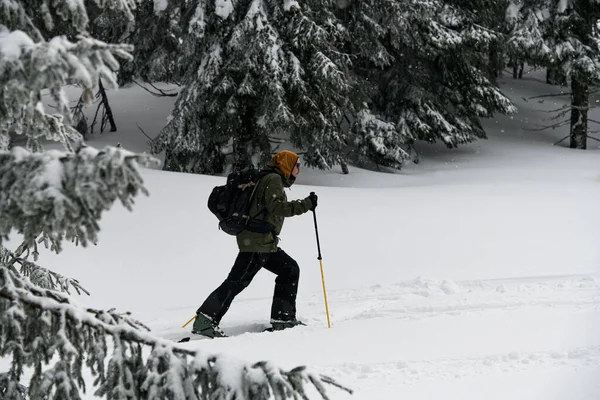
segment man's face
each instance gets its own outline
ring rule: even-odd
[[[294,167],[291,173],[294,178],[296,178],[299,173],[300,173],[301,163],[298,161]]]

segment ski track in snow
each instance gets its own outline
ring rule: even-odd
[[[528,307],[593,307],[600,310],[600,277],[596,275],[575,275],[573,276],[541,277],[456,282],[452,281],[437,281],[421,278],[406,282],[401,282],[395,285],[379,285],[366,289],[337,292],[330,295],[333,310],[337,306],[343,310],[336,313],[336,321],[343,321],[359,319],[388,318],[413,319],[431,318],[441,315],[458,315],[469,312],[503,309],[507,310]],[[351,307],[341,306],[345,303],[356,303]],[[317,306],[316,301],[310,301],[308,305]]]
[[[595,368],[600,372],[600,345],[586,348],[576,348],[566,352],[535,352],[525,353],[513,352],[474,358],[440,359],[432,359],[420,361],[403,361],[368,364],[357,364],[349,363],[328,367],[312,367],[313,370],[325,375],[338,376],[342,375],[345,382],[360,382],[359,386],[366,389],[383,385],[392,386],[408,385],[441,379],[454,379],[494,373],[506,373],[532,371],[551,368],[561,368],[580,369],[588,367]]]
[[[387,285],[377,285],[366,288],[334,291],[328,294],[332,320],[337,324],[356,320],[383,319],[395,319],[416,320],[447,315],[463,315],[467,313],[501,310],[514,310],[531,307],[547,307],[552,308],[567,307],[600,309],[600,275],[596,274],[586,275],[566,275],[556,276],[464,281],[438,281],[420,277],[413,280]],[[323,300],[322,293],[315,293],[298,302],[299,317],[311,324],[323,321]],[[253,321],[235,325],[227,321],[222,327],[230,334],[235,335],[246,332],[261,332],[267,326],[266,322]],[[163,322],[152,326],[161,336],[174,340],[182,336],[181,330],[172,330],[173,324]],[[244,308],[251,308],[256,301],[268,301],[268,297],[242,300],[236,299],[232,308],[242,312]],[[194,306],[173,309],[169,311],[190,311]]]
[[[326,326],[322,293],[313,293],[301,297],[298,302],[299,315],[309,326],[278,333],[259,334],[266,326],[266,321],[257,321],[254,316],[270,298],[237,299],[222,326],[230,338],[213,340],[199,339],[187,344],[210,352],[239,351],[251,358],[258,355],[245,353],[249,347],[270,348],[265,357],[277,357],[291,343],[296,343],[303,357],[308,349],[317,355],[307,363],[313,371],[335,378],[341,383],[358,390],[358,398],[370,398],[380,387],[397,388],[417,387],[441,380],[464,379],[484,379],[495,374],[548,373],[555,371],[586,371],[593,376],[600,372],[600,342],[594,339],[600,315],[600,274],[589,274],[464,281],[433,280],[420,277],[411,281],[354,289],[328,292],[333,327],[346,332],[359,331],[352,336],[356,349],[347,348],[348,357],[328,359],[327,350],[336,354],[349,344],[330,342]],[[378,327],[373,340],[391,340],[396,334],[400,343],[398,349],[369,357],[369,340],[360,335],[370,332],[364,324]],[[470,330],[471,323],[487,327],[491,323],[506,334],[506,343],[500,343],[488,352],[488,347],[485,330]],[[188,335],[189,330],[174,329],[164,321],[151,327],[161,336],[174,340]],[[574,329],[583,333],[572,344],[553,344],[553,338],[572,334]],[[411,335],[425,334],[421,341],[433,340],[430,347],[411,349]],[[482,347],[457,343],[456,349],[451,348],[458,332],[466,342],[481,340],[487,344]],[[525,338],[519,338],[523,331],[512,332],[524,315],[531,315],[532,319],[525,327]],[[444,332],[436,333],[429,330],[439,324],[420,325],[438,318],[447,320],[440,325],[449,327]],[[183,316],[190,308],[171,311]],[[450,338],[436,342],[436,338],[448,334]],[[536,342],[539,337],[539,346],[531,347],[531,339]],[[508,325],[497,322],[498,317]]]
[[[571,276],[535,277],[461,282],[428,280],[422,278],[393,285],[380,285],[367,289],[343,291],[332,295],[331,307],[341,309],[335,316],[338,324],[353,320],[395,319],[414,320],[447,316],[460,316],[469,313],[491,312],[497,310],[508,313],[514,310],[535,307],[585,309],[600,310],[600,280],[598,275],[575,275]],[[377,363],[345,363],[313,369],[325,375],[342,376],[345,382],[353,382],[363,391],[383,386],[391,387],[445,379],[456,379],[496,373],[510,373],[558,368],[569,368],[575,370],[592,367],[600,371],[600,346],[589,346],[560,351],[510,352],[467,358],[448,358]]]

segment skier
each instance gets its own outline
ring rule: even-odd
[[[276,275],[275,286],[271,311],[271,330],[281,330],[305,324],[296,319],[296,299],[299,277],[299,268],[296,261],[278,247],[279,236],[285,217],[300,215],[315,209],[317,205],[317,195],[313,193],[302,200],[287,201],[284,188],[292,185],[299,174],[301,166],[298,155],[292,151],[284,150],[276,154],[262,171],[267,173],[257,183],[250,205],[249,215],[260,215],[260,219],[269,223],[274,227],[271,233],[257,233],[244,230],[236,236],[239,252],[230,273],[222,284],[214,290],[197,310],[192,333],[214,338],[226,336],[219,327],[220,321],[228,310],[234,298],[246,288],[260,269],[264,268]]]

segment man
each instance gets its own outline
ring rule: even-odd
[[[258,233],[245,230],[236,235],[239,253],[227,278],[204,302],[197,311],[197,315],[191,333],[212,337],[225,337],[218,325],[229,308],[234,298],[248,286],[259,270],[263,268],[277,275],[274,292],[271,313],[272,330],[281,330],[304,324],[296,319],[296,297],[298,288],[299,274],[298,263],[277,246],[285,217],[300,215],[317,208],[317,197],[314,193],[302,200],[287,201],[284,188],[292,185],[300,171],[299,155],[291,151],[283,150],[275,155],[263,170],[266,174],[257,183],[250,205],[249,215],[260,215],[260,219],[272,225],[273,231],[266,233]]]

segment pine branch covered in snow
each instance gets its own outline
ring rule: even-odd
[[[511,3],[507,17],[511,23],[513,29],[509,43],[514,51],[519,52],[531,62],[538,65],[560,68],[566,76],[578,75],[588,83],[600,82],[600,47],[596,32],[595,23],[600,16],[600,7],[596,1],[587,0],[579,1],[555,0],[516,0]]]
[[[30,398],[44,398],[49,397],[78,399],[85,386],[83,371],[87,369],[94,377],[95,395],[111,399],[140,399],[167,398],[177,400],[206,399],[224,400],[234,398],[243,399],[298,398],[299,393],[304,399],[307,387],[314,386],[326,400],[325,385],[343,387],[330,378],[312,373],[303,366],[286,372],[267,362],[250,364],[181,347],[170,341],[157,339],[113,310],[108,312],[81,308],[75,305],[63,294],[34,286],[9,269],[0,266],[0,356],[14,359],[10,369],[0,377],[0,392],[5,400],[23,399],[21,380],[26,369],[33,374],[27,390]],[[50,362],[56,356],[59,362]]]
[[[18,147],[10,151],[0,152],[0,231],[0,245],[13,229],[22,234],[26,248],[36,249],[38,239],[50,246],[52,250],[60,251],[63,239],[76,241],[84,245],[96,242],[99,229],[98,221],[104,211],[109,209],[117,199],[126,207],[131,210],[134,196],[141,192],[146,193],[137,163],[148,164],[152,161],[148,156],[133,154],[118,148],[108,147],[101,151],[88,147],[83,147],[75,153],[52,151],[41,153],[33,153]]]
[[[150,82],[164,82],[177,83],[181,76],[180,70],[188,63],[179,63],[177,57],[181,50],[182,27],[179,23],[182,11],[181,2],[169,1],[146,1],[136,0],[136,8],[132,10],[133,18],[127,18],[121,11],[109,8],[90,7],[89,12],[90,16],[89,33],[97,39],[112,43],[128,43],[134,46],[132,53],[133,59],[122,62],[118,76],[120,85],[130,83],[135,79]]]
[[[44,138],[61,142],[67,148],[71,148],[71,144],[79,139],[80,135],[75,129],[63,123],[63,115],[68,123],[70,114],[68,100],[63,88],[67,84],[77,83],[83,86],[89,102],[93,96],[91,91],[100,76],[112,87],[117,87],[111,70],[118,69],[118,64],[113,54],[128,58],[129,46],[107,44],[94,39],[81,37],[77,42],[72,42],[64,37],[57,37],[48,42],[34,42],[22,31],[9,32],[0,25],[0,94],[4,100],[0,105],[0,148],[7,149],[9,134],[26,134],[29,140],[28,145],[34,151],[41,151],[40,139]],[[55,103],[58,113],[54,115],[47,114],[41,101],[41,90],[47,90]]]
[[[402,140],[404,137],[398,134],[396,125],[382,120],[372,114],[367,110],[361,110],[358,114],[355,122],[352,127],[352,133],[356,136],[355,145],[363,156],[379,165],[400,168],[409,156],[405,149],[406,143]]]
[[[50,289],[62,291],[70,294],[70,290],[73,289],[79,294],[84,293],[89,295],[89,292],[75,279],[69,278],[40,266],[33,262],[27,260],[28,253],[24,258],[18,256],[14,253],[0,246],[0,264],[7,266],[13,271],[18,272],[23,276],[29,278],[30,282],[40,287]],[[23,252],[27,252],[26,246],[23,246]],[[20,252],[18,248],[17,253]],[[16,266],[18,264],[18,270]]]
[[[71,144],[81,139],[79,133],[69,126],[69,103],[63,87],[67,84],[77,84],[83,88],[85,98],[91,101],[92,95],[91,91],[100,76],[110,87],[116,87],[114,72],[119,66],[115,57],[130,59],[131,46],[109,44],[84,35],[88,19],[83,0],[37,4],[12,0],[3,0],[0,4],[0,79],[0,96],[3,100],[0,104],[0,149],[8,149],[11,135],[27,135],[29,148],[35,151],[41,151],[40,139],[44,138],[61,142],[67,149],[71,149]],[[41,31],[50,30],[63,19],[69,21],[75,32],[81,32],[73,42],[64,35],[46,39]],[[129,17],[135,4],[134,0],[110,0],[97,3],[124,11]],[[55,104],[57,114],[47,114],[41,101],[42,91],[47,91]],[[43,27],[37,26],[35,22],[41,22]]]

